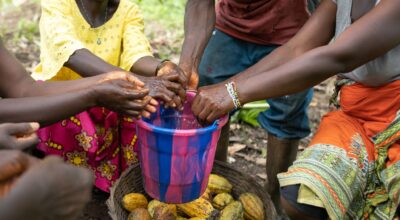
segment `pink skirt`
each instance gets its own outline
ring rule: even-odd
[[[64,160],[74,165],[90,169],[94,173],[96,178],[95,183],[96,187],[108,193],[113,183],[118,179],[122,171],[138,161],[137,152],[137,146],[136,125],[132,118],[121,116],[116,113],[101,107],[95,107],[57,123],[39,130],[38,135],[40,139],[38,149],[42,151],[47,155],[58,155],[64,158]]]

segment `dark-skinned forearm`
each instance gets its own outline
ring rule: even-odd
[[[311,51],[298,58],[296,58],[290,62],[271,71],[265,72],[249,78],[242,78],[237,80],[236,83],[240,99],[243,103],[247,103],[253,101],[277,97],[298,92],[311,87],[332,76],[336,73],[349,71],[349,69],[336,57],[329,52],[329,46],[325,46]]]
[[[290,61],[295,58],[315,48],[328,44],[334,35],[336,12],[336,5],[330,0],[322,2],[320,6],[313,15],[295,36],[285,44],[276,49],[257,63],[234,77],[234,79],[254,77],[252,76],[263,73],[271,70]]]
[[[97,83],[98,79],[97,77],[86,78],[77,80],[53,82],[49,81],[45,82],[37,82],[31,77],[29,75],[21,64],[17,60],[14,56],[12,56],[0,43],[0,75],[9,80],[0,81],[0,96],[4,98],[16,98],[36,96],[59,94],[63,94],[69,92],[87,88]]]
[[[284,45],[276,49],[269,55],[265,57],[257,63],[249,68],[231,78],[226,80],[226,82],[231,81],[239,81],[254,77],[260,74],[264,74],[264,73],[277,67],[290,61],[303,53],[297,53],[293,52],[293,49],[286,45]]]
[[[65,66],[73,70],[78,73],[83,77],[89,77],[98,75],[109,72],[116,71],[125,71],[119,67],[109,64],[86,49],[82,49],[75,52],[65,64]],[[137,60],[130,70],[134,73],[138,75],[145,76],[155,76],[155,72],[157,67],[160,62],[156,59],[149,56],[140,58],[138,61]]]
[[[12,99],[0,99],[0,123],[11,122],[19,122],[36,121],[43,125],[45,125],[53,123],[83,111],[88,108],[95,106],[96,103],[93,94],[87,90],[78,91],[60,95],[47,96]]]
[[[400,29],[397,24],[400,17],[400,6],[390,1],[386,1],[377,6],[346,29],[332,44],[312,50],[297,58],[277,68],[259,75],[243,80],[237,81],[238,92],[244,103],[262,99],[276,97],[300,91],[310,87],[337,73],[346,73],[374,59],[383,55],[400,44]]]
[[[185,16],[185,23],[184,27],[185,31],[185,37],[180,58],[180,66],[186,73],[197,72],[197,70],[201,57],[215,27],[215,0],[188,0],[186,7]]]
[[[68,93],[78,91],[84,89],[90,90],[91,87],[97,84],[100,79],[97,77],[90,77],[88,78],[84,78],[76,80],[60,81],[50,81],[40,82],[28,80],[24,82],[19,83],[18,87],[22,89],[14,94],[9,92],[9,95],[4,97],[13,98],[33,97],[37,96],[56,95]]]
[[[120,68],[112,65],[106,62],[100,58],[90,52],[89,50],[85,49],[81,49],[76,51],[75,52],[64,65],[65,66],[80,74],[83,77],[89,77],[113,71],[118,71],[123,70]]]
[[[138,75],[149,77],[156,76],[156,71],[157,67],[160,63],[160,61],[151,56],[141,57],[138,61],[137,60],[130,70],[132,72]]]

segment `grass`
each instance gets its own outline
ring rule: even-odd
[[[182,29],[183,25],[184,10],[185,6],[186,0],[165,0],[160,2],[160,0],[136,0],[135,2],[139,5],[145,18],[145,22],[156,22],[162,25],[167,28]]]
[[[37,36],[38,38],[39,34],[39,26],[37,21],[33,21],[25,19],[21,19],[20,21],[19,19],[17,26],[17,30],[14,34],[14,40],[17,40],[23,37],[27,39],[29,41],[34,41]]]
[[[155,55],[163,59],[168,58],[174,61],[177,61],[181,46],[183,37],[183,24],[184,12],[186,0],[134,0],[141,8],[145,23],[146,34],[152,43]]]

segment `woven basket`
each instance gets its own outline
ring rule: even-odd
[[[253,178],[234,169],[225,163],[224,163],[215,160],[212,172],[228,179],[233,184],[232,196],[237,199],[241,193],[250,192],[259,196],[263,202],[267,220],[272,220],[276,219],[277,214],[268,193],[264,191],[264,187],[260,186]],[[140,165],[138,164],[131,167],[122,174],[121,177],[114,185],[111,189],[110,197],[107,201],[107,205],[109,209],[109,214],[113,220],[126,220],[129,214],[122,206],[121,202],[124,195],[132,192],[145,194],[147,196],[143,187]]]

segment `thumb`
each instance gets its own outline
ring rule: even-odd
[[[140,80],[136,77],[131,74],[127,74],[126,80],[131,83],[139,87],[143,87],[145,84]]]
[[[15,148],[19,150],[23,150],[33,146],[37,144],[38,144],[39,140],[36,134],[37,133],[32,133],[32,134],[17,138],[16,141]]]
[[[30,134],[37,131],[40,127],[40,125],[36,122],[32,122],[30,123],[10,123],[5,125],[5,126],[7,130],[10,135],[21,135],[21,136]]]
[[[192,73],[190,77],[190,80],[187,87],[189,88],[187,89],[196,90],[197,90],[199,82],[199,77],[196,73]]]

